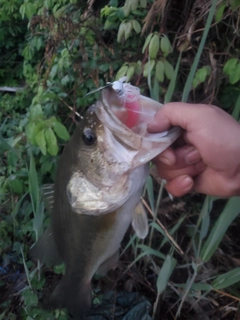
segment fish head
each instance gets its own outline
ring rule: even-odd
[[[142,183],[142,176],[139,170],[138,182],[131,180],[132,160],[137,151],[121,142],[112,132],[109,128],[105,126],[99,118],[97,114],[98,105],[92,105],[88,110],[73,134],[65,153],[72,148],[75,150],[74,163],[71,170],[71,175],[67,187],[67,193],[69,201],[73,210],[80,214],[97,215],[113,211],[120,207],[131,195],[135,188]]]

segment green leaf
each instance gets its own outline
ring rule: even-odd
[[[155,59],[157,55],[158,54],[160,41],[159,40],[159,35],[157,35],[155,34],[151,39],[149,45],[149,55],[151,59]]]
[[[235,70],[231,73],[229,75],[229,80],[230,84],[234,84],[240,80],[240,63],[238,63],[235,68]]]
[[[206,79],[208,75],[209,75],[211,71],[210,66],[205,66],[197,70],[197,72],[195,74],[193,81],[193,87],[194,89],[201,83],[205,82]]]
[[[171,80],[174,74],[174,69],[172,65],[166,60],[164,60],[164,71],[166,76],[168,80]]]
[[[172,47],[170,42],[167,36],[164,35],[161,39],[160,46],[162,53],[163,51],[164,56],[166,56],[172,51]]]
[[[51,156],[56,156],[58,152],[58,148],[57,141],[56,137],[52,129],[51,128],[47,128],[45,131],[45,137],[47,146],[47,150]]]
[[[55,75],[56,76],[58,69],[58,65],[56,64],[54,64],[50,72],[49,77],[50,79],[54,79]]]
[[[132,11],[137,10],[138,6],[138,4],[139,0],[130,0],[131,4],[131,9]]]
[[[120,79],[121,78],[126,75],[128,68],[128,67],[125,63],[119,70],[116,75],[116,80]]]
[[[147,4],[147,0],[140,0],[140,5],[142,8],[146,8]]]
[[[25,14],[29,20],[30,18],[31,20],[32,16],[36,13],[36,8],[35,4],[34,4],[30,2],[26,3],[25,4]]]
[[[23,190],[23,182],[20,180],[16,178],[15,178],[9,182],[10,187],[13,191],[14,192],[20,194],[22,194]]]
[[[230,286],[240,281],[240,268],[235,268],[235,269],[228,272],[217,277],[212,283],[213,288],[217,290],[220,290]]]
[[[62,86],[66,86],[70,81],[69,75],[65,75],[61,80],[61,84]]]
[[[236,58],[232,58],[228,60],[225,64],[223,68],[223,72],[227,75],[231,75],[229,74],[234,73],[236,65],[237,65],[238,61],[238,59]]]
[[[130,81],[130,80],[134,74],[134,70],[135,70],[133,66],[130,66],[127,71],[126,76],[128,77],[128,81]]]
[[[157,281],[157,288],[158,294],[160,294],[164,291],[166,287],[170,277],[176,265],[176,259],[175,259],[169,255],[168,254],[159,273]]]
[[[226,6],[226,2],[222,2],[224,3],[221,3],[216,12],[215,16],[215,20],[218,24],[220,22],[223,16],[224,11]]]
[[[233,110],[232,115],[238,122],[240,118],[240,94],[237,99]]]
[[[18,155],[14,149],[12,149],[14,150],[10,149],[7,155],[7,163],[9,167],[16,167],[17,165],[18,159],[19,159]]]
[[[61,15],[62,17],[66,11],[66,7],[67,9],[68,5],[63,6],[59,8],[59,4],[56,4],[53,9],[53,13],[55,18],[60,19]]]
[[[68,58],[69,56],[69,52],[67,48],[64,48],[61,52],[61,57],[64,58]]]
[[[30,289],[23,291],[23,293],[24,301],[26,306],[28,307],[32,306],[36,306],[38,304],[38,300],[37,295],[33,293]]]
[[[131,10],[131,0],[126,0],[123,8],[124,14],[126,16],[128,16]]]
[[[216,222],[210,234],[201,251],[201,259],[206,262],[209,261],[209,260],[217,249],[228,228],[236,217],[237,217],[240,212],[240,197],[234,197],[229,200],[228,201],[225,207],[220,216]]]
[[[28,135],[28,137],[34,146],[37,146],[38,145],[36,141],[36,137],[41,130],[46,128],[46,125],[44,121],[41,121],[36,124],[38,125],[33,126],[32,129],[32,135],[30,138]],[[31,132],[31,130],[29,130],[28,133],[29,135]]]
[[[44,156],[45,154],[46,156],[46,145],[45,134],[44,136],[45,129],[42,130],[36,135],[35,140],[40,149]]]
[[[54,122],[53,126],[54,130],[58,137],[64,140],[64,141],[68,141],[70,137],[68,132],[65,126],[63,125],[59,122]]]
[[[123,21],[120,25],[118,30],[117,41],[120,42],[121,42],[121,40],[125,32],[125,22]]]
[[[130,37],[132,29],[132,25],[130,21],[128,22],[126,22],[125,25],[125,31],[124,29],[125,33],[125,40],[126,40]]]
[[[143,73],[144,77],[149,77],[147,76],[152,74],[151,73],[154,67],[155,63],[155,62],[154,60],[150,60],[144,65],[144,69]]]
[[[141,32],[141,26],[139,22],[135,20],[132,20],[132,24],[133,28],[137,34]]]
[[[150,33],[147,37],[145,41],[144,45],[142,49],[142,53],[144,53],[147,47],[148,46],[151,39],[153,35],[153,33]]]
[[[45,5],[47,9],[51,8],[53,4],[52,1],[53,0],[45,0],[44,3],[44,7]]]
[[[159,61],[158,61],[155,68],[156,76],[159,82],[163,82],[164,80],[164,64],[161,60]]]
[[[59,274],[60,274],[64,275],[66,270],[64,262],[63,264],[57,265],[54,266],[54,273]]]
[[[30,120],[31,120],[35,121],[43,118],[43,113],[42,106],[39,104],[35,104],[30,107]]]
[[[233,11],[234,9],[234,11],[237,10],[240,6],[240,0],[230,0],[230,5]]]

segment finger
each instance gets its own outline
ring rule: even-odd
[[[167,182],[165,186],[168,192],[174,196],[176,197],[180,197],[188,193],[192,190],[194,183],[193,179],[190,176],[186,175],[181,175],[183,176],[178,176],[178,177],[172,180]]]
[[[161,166],[161,164],[172,166],[172,168],[165,168],[168,170],[179,169],[187,166],[185,165],[188,164],[193,164],[199,162],[201,159],[200,153],[198,151],[194,146],[190,145],[186,145],[182,147],[174,149],[170,148],[167,149],[162,153],[154,159],[154,163],[158,166]]]
[[[197,105],[178,102],[173,103],[169,103],[163,106],[156,114],[153,121],[148,124],[148,132],[161,132],[167,130],[172,126],[179,126],[188,131],[189,131],[190,127],[194,121],[194,119],[198,118],[200,113],[202,113],[202,109],[208,107],[205,105]]]
[[[171,166],[175,164],[176,162],[176,157],[174,152],[172,148],[170,147],[169,147],[158,156],[155,158],[157,158],[157,162],[161,162],[169,166]]]
[[[201,156],[198,150],[193,147],[192,150],[191,150],[185,155],[184,159],[187,164],[193,164],[198,162],[201,161]]]
[[[198,175],[203,172],[206,168],[206,165],[201,161],[198,162],[198,163],[190,165],[186,165],[183,167],[179,168],[175,168],[162,164],[164,163],[156,164],[159,176],[163,179],[168,180],[166,181],[172,180],[178,177],[178,176],[187,175],[193,177]]]
[[[188,164],[193,164],[198,162],[202,160],[199,152],[194,146],[190,144],[187,144],[174,150],[175,154],[176,161],[175,163],[177,168],[185,167],[187,163]]]

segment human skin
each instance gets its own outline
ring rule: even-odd
[[[148,126],[148,132],[161,132],[167,130],[172,126],[180,126],[183,130],[178,146],[170,147],[154,159],[159,175],[159,176],[167,181],[166,186],[167,191],[175,196],[182,196],[192,190],[209,195],[224,197],[228,197],[240,195],[240,124],[228,114],[216,106],[200,104],[190,104],[177,102],[164,105],[157,113],[153,121]]]

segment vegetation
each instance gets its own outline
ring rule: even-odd
[[[85,108],[95,101],[96,94],[86,95],[90,91],[125,75],[146,94],[159,101],[186,101],[212,103],[224,109],[239,121],[240,114],[240,45],[239,30],[240,0],[198,0],[194,1],[136,0],[85,1],[81,0],[24,0],[1,0],[0,21],[0,122],[0,297],[0,319],[69,319],[64,310],[46,311],[41,306],[42,295],[46,293],[50,285],[63,271],[63,266],[56,266],[54,270],[38,267],[29,259],[29,249],[49,222],[39,191],[42,185],[53,182],[58,157]],[[146,186],[144,203],[149,213],[150,234],[143,243],[132,234],[128,234],[123,244],[120,267],[104,280],[96,281],[94,293],[94,310],[91,319],[138,319],[149,318],[174,319],[179,316],[183,319],[234,319],[238,312],[240,271],[239,252],[239,225],[240,198],[233,198],[228,201],[192,194],[172,202],[155,180],[149,177]],[[104,286],[117,292],[102,296]]]

